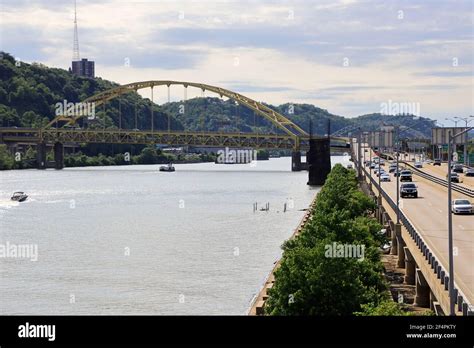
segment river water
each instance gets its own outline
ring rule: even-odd
[[[59,171],[20,170],[0,172],[0,245],[5,251],[0,259],[0,314],[111,314],[121,315],[144,314],[210,315],[225,314],[246,314],[254,295],[258,292],[274,263],[281,255],[280,246],[293,232],[319,188],[310,188],[306,185],[307,172],[290,172],[290,158],[277,158],[259,162],[254,166],[248,164],[224,165],[209,163],[176,165],[175,173],[158,172],[158,165],[138,166],[70,168]],[[5,248],[12,250],[23,245],[31,245],[31,254],[18,257],[11,252],[6,254]],[[9,198],[14,191],[25,191],[30,197],[25,203],[14,203]],[[332,163],[344,161],[344,157],[332,157]],[[268,212],[259,210],[268,202],[271,206]],[[258,202],[258,212],[253,212],[253,202]],[[288,211],[282,212],[286,201]]]

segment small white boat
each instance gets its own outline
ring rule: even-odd
[[[14,193],[11,198],[12,201],[24,202],[28,197],[24,192],[18,191],[19,192],[14,192]]]
[[[168,172],[173,172],[175,171],[175,167],[171,164],[173,163],[169,163],[168,165],[164,166],[160,166],[159,171]]]

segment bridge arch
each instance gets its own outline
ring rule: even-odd
[[[219,87],[201,83],[167,80],[151,80],[149,81],[135,82],[119,86],[96,94],[82,101],[84,103],[95,103],[96,107],[101,105],[123,94],[131,92],[135,92],[140,89],[148,88],[152,88],[156,86],[162,86],[181,85],[186,88],[190,86],[201,89],[203,91],[209,91],[217,94],[222,97],[224,96],[246,106],[251,109],[257,114],[275,125],[281,130],[290,136],[299,137],[308,137],[307,133],[297,125],[284,116],[261,103],[239,93]],[[48,124],[45,128],[49,127],[53,124],[59,121],[64,121],[68,124],[75,124],[77,120],[85,116],[69,116],[59,115]]]

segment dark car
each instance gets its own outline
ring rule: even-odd
[[[411,172],[407,170],[403,170],[402,172],[401,170],[399,177],[400,175],[400,181],[412,181],[412,174]]]
[[[389,173],[392,173],[396,171],[397,169],[396,163],[394,166],[390,165],[389,169]]]
[[[461,180],[458,173],[454,172],[451,172],[451,182],[453,182],[460,183],[461,181]],[[446,179],[448,179],[448,175],[447,174]]]
[[[463,171],[463,166],[460,164],[454,164],[452,167],[452,171],[456,173],[463,173],[464,169]]]
[[[470,168],[466,170],[465,176],[474,176],[474,169]]]
[[[417,186],[413,183],[402,183],[400,187],[400,195],[402,198],[411,196],[415,198],[419,197],[418,196]]]
[[[396,167],[394,171],[393,172],[393,173],[395,177],[400,176],[400,174],[402,170],[399,168],[397,169]]]
[[[435,159],[433,163],[433,166],[437,165],[441,166],[441,159]]]

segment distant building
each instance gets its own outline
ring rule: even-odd
[[[76,75],[85,77],[94,78],[95,76],[95,65],[94,61],[90,61],[86,58],[80,59],[79,49],[78,28],[77,23],[77,19],[76,0],[74,3],[75,7],[74,8],[74,37],[73,46],[72,67],[69,71]]]
[[[82,60],[72,62],[72,73],[77,75],[92,78],[96,77],[95,76],[95,63],[94,61],[90,61],[86,58],[80,59]]]

